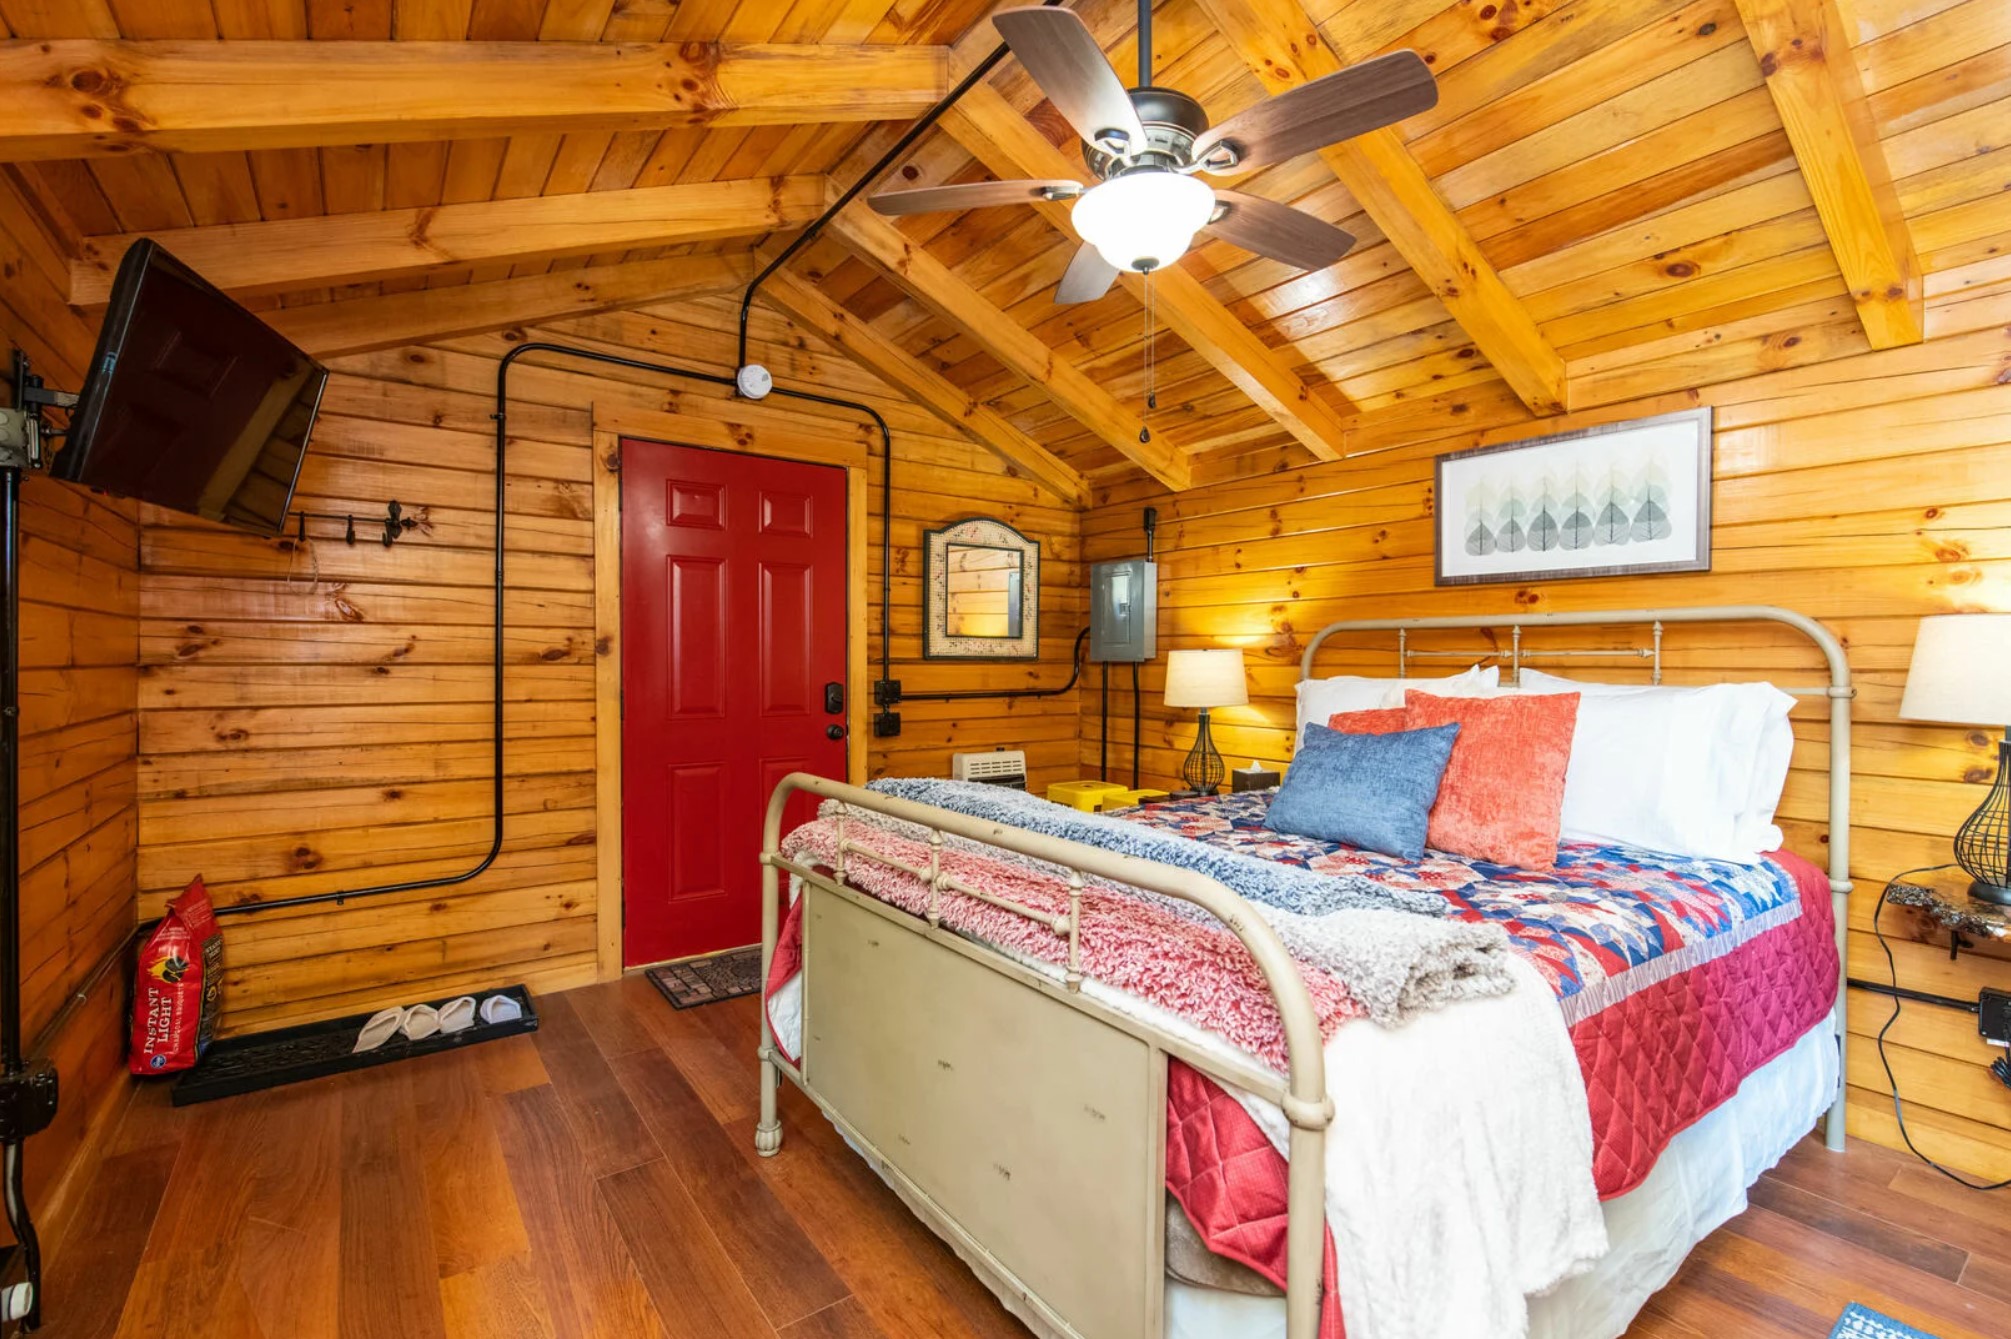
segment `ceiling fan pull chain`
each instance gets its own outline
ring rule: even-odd
[[[1143,423],[1150,412],[1157,409],[1156,382],[1156,320],[1153,275],[1147,271],[1142,277],[1144,321],[1144,346],[1143,359],[1145,378],[1145,413],[1140,416]],[[1142,444],[1150,441],[1150,426],[1142,426],[1139,439]]]

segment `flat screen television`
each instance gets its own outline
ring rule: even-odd
[[[284,525],[328,374],[326,368],[149,239],[133,243],[122,259],[101,331],[64,447],[50,469],[55,477],[261,533],[277,534]]]

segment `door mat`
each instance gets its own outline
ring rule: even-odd
[[[754,945],[648,968],[647,976],[676,1008],[684,1009],[756,993],[760,990],[761,948]]]
[[[378,1065],[535,1031],[540,1021],[527,990],[518,984],[478,995],[503,994],[515,999],[522,1013],[520,1018],[492,1024],[481,1022],[455,1034],[438,1033],[415,1042],[397,1034],[376,1049],[358,1054],[351,1052],[359,1031],[372,1015],[368,1013],[214,1041],[196,1067],[181,1074],[171,1087],[171,1104],[178,1107]],[[449,999],[427,1001],[437,1008]]]
[[[1935,1336],[1856,1303],[1847,1306],[1830,1333],[1829,1339],[1937,1339]]]

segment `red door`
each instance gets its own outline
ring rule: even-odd
[[[622,505],[624,962],[636,965],[754,943],[760,938],[759,833],[768,796],[781,776],[797,770],[846,779],[846,480],[844,469],[624,438],[621,457]]]

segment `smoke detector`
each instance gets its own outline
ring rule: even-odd
[[[744,398],[759,400],[769,395],[774,385],[772,374],[760,364],[749,364],[738,368],[735,377],[735,386],[738,393]]]

